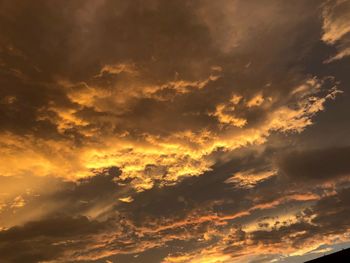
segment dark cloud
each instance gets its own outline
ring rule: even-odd
[[[315,233],[318,228],[304,222],[299,222],[289,225],[288,226],[288,222],[281,222],[281,226],[278,228],[269,231],[263,230],[254,231],[251,235],[252,240],[259,243],[266,245],[271,244],[276,244],[280,243],[287,237],[294,233],[305,231],[306,231],[310,238]],[[305,234],[302,239],[306,239]],[[292,240],[293,242],[293,238],[291,238]]]
[[[20,50],[25,56],[30,58],[32,63],[41,70],[46,71],[51,77],[55,74],[72,78],[76,80],[85,80],[87,76],[93,76],[97,74],[102,66],[120,61],[145,62],[155,61],[150,66],[160,73],[162,77],[170,74],[172,78],[175,70],[187,74],[183,66],[194,58],[204,60],[200,58],[210,50],[210,41],[207,29],[196,20],[191,5],[175,1],[157,1],[153,1],[128,3],[121,1],[116,2],[108,1],[80,1],[73,3],[56,3],[40,1],[33,5],[20,2],[2,1],[2,12],[3,20],[2,25],[4,38],[8,44],[13,46]],[[171,59],[175,54],[179,55],[178,59],[163,67],[164,60]]]
[[[14,76],[0,73],[2,75],[0,78],[0,94],[1,98],[0,107],[0,111],[1,115],[0,120],[0,128],[2,132],[9,131],[21,134],[33,133],[45,138],[58,137],[56,126],[46,120],[38,120],[37,118],[38,110],[46,106],[50,100],[57,100],[63,102],[67,101],[63,92],[58,90],[53,86],[48,86],[42,83],[29,83]]]
[[[215,111],[215,106],[226,101],[235,92],[249,98],[263,88],[265,97],[278,94],[285,94],[304,81],[304,76],[298,74],[298,68],[290,65],[298,64],[299,58],[295,57],[296,50],[302,57],[300,50],[309,50],[316,38],[304,37],[312,32],[316,37],[320,28],[320,22],[314,9],[314,1],[288,6],[283,6],[273,0],[266,11],[259,8],[254,11],[257,21],[247,18],[240,22],[239,13],[224,13],[220,20],[210,21],[219,15],[220,7],[206,1],[187,3],[175,1],[156,1],[125,3],[124,2],[96,1],[54,4],[50,2],[38,2],[33,5],[20,2],[2,1],[2,21],[4,45],[3,53],[9,57],[5,64],[5,68],[12,67],[16,70],[21,70],[33,84],[28,86],[28,80],[20,86],[16,84],[18,91],[13,95],[18,101],[17,115],[12,113],[12,118],[3,120],[10,125],[22,123],[21,127],[12,127],[14,131],[19,130],[26,131],[47,129],[54,133],[57,123],[50,123],[47,118],[39,122],[36,110],[40,107],[55,117],[58,113],[47,108],[50,101],[54,106],[77,110],[76,114],[91,123],[92,127],[103,130],[103,117],[96,118],[101,110],[81,108],[69,104],[63,90],[56,82],[58,78],[74,83],[85,82],[92,86],[97,85],[99,90],[106,89],[116,91],[137,85],[141,82],[148,85],[162,85],[170,81],[179,80],[195,81],[207,78],[212,72],[211,67],[218,66],[223,68],[223,75],[218,82],[210,83],[205,89],[182,96],[176,96],[172,103],[155,101],[154,99],[142,98],[127,105],[128,113],[118,113],[126,130],[161,134],[189,129],[197,130],[206,127],[213,129],[216,123],[207,113]],[[139,77],[118,76],[114,79],[97,82],[94,77],[105,65],[135,63]],[[233,39],[226,39],[228,43],[236,41],[233,35],[237,35],[238,47],[229,52],[221,50],[217,42],[223,35],[221,31],[227,29]],[[236,107],[241,113],[242,117],[247,117],[250,126],[266,118],[266,112],[260,111],[246,112]],[[105,116],[122,110],[111,101],[102,100],[98,103],[106,104]],[[252,38],[256,38],[262,46],[270,46],[268,53],[262,52],[255,46]],[[236,23],[253,28],[250,36],[239,28],[231,25]],[[244,12],[252,9],[252,4],[238,3],[236,8]],[[65,130],[66,135],[78,136],[80,127]],[[287,12],[294,18],[286,21],[276,11]],[[21,56],[15,59],[8,54],[17,49]],[[308,16],[299,16],[299,9],[309,10]],[[223,7],[231,5],[229,1],[222,1]],[[30,66],[39,69],[36,73],[29,70]],[[283,23],[271,23],[275,19],[281,19]],[[6,107],[6,117],[12,111]],[[23,118],[23,122],[15,122],[19,117]],[[212,28],[214,21],[219,27]],[[213,9],[212,14],[206,12]],[[244,68],[248,64],[252,65],[248,68]],[[31,92],[28,97],[26,90]]]
[[[277,244],[281,242],[285,242],[284,240],[288,239],[294,247],[304,247],[311,239],[312,243],[316,237],[321,236],[326,237],[331,234],[341,234],[349,228],[349,224],[346,218],[346,214],[349,213],[349,196],[350,191],[348,187],[344,189],[341,189],[334,195],[322,199],[316,203],[316,204],[305,210],[298,217],[299,221],[291,223],[287,221],[281,222],[273,227],[271,230],[258,230],[250,233],[250,238],[254,241],[265,245],[270,244]],[[293,236],[293,233],[299,233],[299,235]],[[307,220],[312,217],[311,221]]]
[[[342,233],[350,227],[349,223],[347,219],[347,215],[350,211],[350,207],[349,203],[350,197],[350,191],[349,187],[344,189],[339,189],[336,195],[331,196],[325,198],[321,200],[311,209],[312,213],[316,215],[316,217],[312,219],[312,222],[322,227],[322,231],[327,234],[336,232],[338,233]]]
[[[295,152],[291,152],[280,161],[280,168],[283,173],[292,178],[300,180],[332,180],[338,177],[350,175],[350,164],[349,160],[350,152],[350,147],[338,147],[340,148],[311,149]]]
[[[271,189],[275,188],[276,181],[272,180],[267,181],[257,189],[249,190],[233,186],[233,185],[226,183],[227,179],[232,177],[238,172],[252,169],[252,168],[265,170],[268,163],[270,153],[257,153],[254,149],[246,150],[245,156],[240,156],[240,151],[233,152],[230,161],[216,164],[211,168],[212,170],[204,173],[199,177],[193,177],[187,178],[175,185],[164,187],[159,185],[149,190],[134,195],[134,201],[126,204],[121,204],[119,209],[128,213],[136,222],[143,223],[143,218],[156,218],[160,217],[169,218],[175,217],[179,219],[184,219],[190,213],[198,208],[200,211],[208,209],[213,213],[217,213],[223,215],[240,211],[251,205],[253,196],[263,196],[268,200],[280,195],[279,191],[272,193]],[[283,193],[283,187],[280,185],[280,191]],[[217,206],[214,202],[218,202]],[[223,154],[218,152],[218,155]]]
[[[77,241],[79,243],[72,246],[83,246],[87,243],[81,238],[97,233],[103,229],[105,229],[107,225],[95,221],[91,221],[85,217],[80,216],[76,218],[68,217],[58,217],[50,218],[39,221],[26,223],[22,226],[17,226],[6,230],[0,231],[0,244],[1,260],[4,262],[37,262],[59,258],[63,254],[66,249],[66,245],[73,240]]]

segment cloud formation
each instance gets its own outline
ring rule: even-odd
[[[331,45],[335,45],[337,49],[337,53],[326,60],[327,63],[334,61],[339,60],[350,55],[350,37],[349,39],[350,31],[350,5],[348,1],[343,1],[329,1],[324,4],[323,9],[323,25],[324,33],[322,37],[322,40]]]
[[[184,262],[264,262],[268,260],[285,262],[315,257],[325,249],[329,251],[349,241],[349,226],[345,219],[348,212],[349,172],[349,142],[346,137],[350,129],[343,121],[348,114],[348,98],[349,1],[298,1],[291,3],[272,0],[263,3],[259,1],[222,0],[166,1],[161,0],[131,1],[90,0],[86,1],[37,1],[33,3],[3,0],[0,5],[0,252],[5,262]]]

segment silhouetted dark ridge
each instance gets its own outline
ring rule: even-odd
[[[308,261],[304,262],[307,263],[326,263],[344,262],[350,262],[350,248],[348,248],[343,250],[327,255],[325,255],[321,257]]]

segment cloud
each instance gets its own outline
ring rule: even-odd
[[[212,245],[189,252],[176,255],[170,255],[162,262],[194,262],[208,260],[223,262],[242,261],[264,262],[264,259],[275,260],[279,260],[283,262],[293,262],[293,259],[303,256],[311,258],[310,253],[323,253],[316,250],[321,245],[344,242],[349,236],[343,232],[348,230],[348,224],[341,219],[345,218],[341,214],[346,213],[348,205],[345,202],[348,189],[344,190],[340,190],[337,195],[331,197],[327,197],[319,201],[314,205],[304,211],[299,212],[293,215],[281,215],[273,217],[267,221],[255,222],[257,228],[243,229],[231,228],[230,234],[225,233],[219,241]],[[341,225],[339,231],[337,230],[337,224],[328,223],[329,214],[325,214],[323,209],[329,210],[328,205],[337,199],[335,208],[330,210],[333,219]],[[270,249],[268,253],[266,249]]]
[[[337,52],[336,54],[328,58],[325,62],[328,63],[338,60],[342,59],[350,54],[350,40],[349,36],[350,30],[350,5],[348,1],[336,0],[332,1],[326,1],[323,5],[323,27],[324,33],[322,37],[323,41],[330,45],[335,45]]]
[[[286,67],[296,58],[279,55],[297,53],[300,49],[288,44],[311,46],[310,39],[301,40],[305,29],[313,32],[316,14],[310,11],[310,16],[296,16],[286,19],[280,16],[278,10],[286,10],[287,6],[272,1],[266,9],[254,9],[255,20],[249,19],[239,20],[238,10],[249,10],[252,5],[234,1],[232,8],[226,9],[229,3],[223,0],[223,8],[203,0],[190,5],[173,1],[165,3],[157,1],[137,7],[132,3],[125,4],[106,1],[99,2],[91,1],[62,6],[63,13],[58,12],[59,8],[48,3],[39,3],[35,5],[18,4],[18,9],[8,2],[3,2],[4,24],[10,30],[4,32],[3,52],[6,56],[5,67],[18,69],[26,76],[9,74],[3,79],[16,88],[15,93],[3,88],[6,99],[3,106],[8,118],[3,120],[6,128],[1,135],[8,150],[3,155],[3,162],[10,163],[21,158],[26,167],[13,170],[4,165],[0,171],[4,176],[26,172],[49,176],[59,176],[73,180],[91,175],[91,171],[114,166],[121,168],[120,184],[127,180],[136,191],[144,191],[158,184],[163,186],[175,184],[189,176],[199,176],[204,172],[210,170],[217,160],[212,157],[217,150],[230,151],[252,144],[265,143],[272,132],[301,132],[312,123],[313,116],[324,109],[325,102],[335,97],[338,92],[330,78],[320,79]],[[222,47],[216,40],[224,36],[211,25],[216,23],[234,33],[229,41],[237,41],[239,47]],[[270,53],[261,52],[252,44],[254,38],[260,39],[261,43],[271,43],[271,38],[275,39]],[[212,8],[216,12],[226,10],[220,20],[215,22],[207,10]],[[28,21],[27,12],[35,14],[42,11],[43,7],[49,17],[36,16],[36,21]],[[287,42],[284,37],[280,23],[271,23],[277,19],[283,19],[283,30],[291,33]],[[236,21],[245,28],[255,28],[250,35],[245,33],[249,29],[232,28]],[[311,9],[307,3],[293,6],[293,10]],[[23,28],[25,35],[20,34],[13,28]],[[55,27],[48,29],[45,25],[53,22]],[[26,100],[27,90],[34,90]],[[19,17],[14,22],[10,14]],[[172,16],[164,16],[170,9]],[[294,28],[304,28],[299,33]]]
[[[59,117],[56,124],[58,131],[63,130],[78,132],[82,138],[89,133],[82,145],[77,144],[73,141],[65,139],[61,141],[41,139],[39,145],[34,135],[28,135],[26,141],[19,143],[23,139],[15,135],[3,134],[2,136],[7,148],[12,149],[17,146],[17,151],[6,151],[3,161],[8,163],[17,158],[27,158],[25,171],[34,171],[42,175],[53,175],[67,177],[71,179],[88,176],[91,170],[115,166],[119,167],[123,173],[119,180],[132,179],[131,185],[140,191],[152,188],[157,180],[163,185],[172,184],[188,176],[197,176],[208,170],[216,162],[209,156],[218,149],[233,150],[251,144],[260,144],[264,142],[272,131],[292,131],[299,132],[312,123],[311,119],[313,115],[324,109],[323,105],[327,100],[332,99],[339,91],[333,88],[324,95],[320,94],[323,81],[313,79],[305,81],[306,90],[294,92],[287,96],[287,103],[294,103],[293,108],[286,106],[278,106],[281,102],[277,100],[261,110],[260,121],[248,118],[250,113],[245,113],[245,105],[239,105],[237,111],[247,119],[247,126],[237,130],[236,124],[228,123],[228,127],[223,130],[220,122],[210,130],[197,130],[188,126],[185,131],[172,130],[172,126],[161,134],[142,125],[142,120],[137,126],[133,123],[128,127],[129,120],[135,118],[129,114],[119,118],[119,122],[125,123],[127,129],[122,130],[119,134],[110,129],[105,129],[98,120],[80,118],[74,113],[75,109],[54,109]],[[152,111],[153,104],[149,104],[150,110],[149,114],[153,114],[156,122],[159,117],[160,126],[167,114],[172,115],[171,111],[164,115],[164,111]],[[7,171],[3,165],[2,174],[17,173],[24,169]],[[144,130],[135,134],[133,130],[137,128]],[[184,118],[194,119],[198,117],[190,115]],[[84,126],[90,127],[94,130],[87,131]],[[106,124],[110,122],[107,127],[114,124],[107,119]]]
[[[333,119],[347,114],[347,71],[338,63],[321,63],[326,58],[340,59],[346,55],[348,46],[347,1],[299,1],[293,4],[274,0],[262,3],[258,1],[201,0],[188,2],[172,0],[124,1],[96,0],[53,3],[39,0],[34,3],[4,0],[0,2],[0,247],[8,262],[35,262],[39,261],[76,262],[244,262],[270,260],[306,254],[323,244],[336,243],[348,239],[348,224],[337,217],[345,217],[349,170],[347,163],[346,129],[340,129]],[[325,146],[318,138],[328,133],[317,129],[319,123],[327,129],[344,130],[336,145]],[[307,132],[311,138],[306,143],[300,139]],[[327,222],[326,217],[332,215],[337,218]],[[337,223],[342,232],[335,231]]]
[[[242,172],[237,173],[233,176],[226,180],[225,183],[237,185],[239,187],[247,188],[251,188],[255,187],[258,183],[268,179],[269,178],[276,175],[274,171],[263,171],[259,172],[249,171],[250,170]]]
[[[338,177],[344,176],[348,176],[350,172],[350,167],[348,159],[350,148],[345,146],[344,147],[334,148],[312,149],[303,150],[295,152],[291,152],[280,161],[280,171],[293,179],[302,180],[317,180],[315,181],[333,180]]]
[[[82,236],[88,237],[87,236],[97,233],[107,226],[105,225],[94,221],[90,221],[85,217],[69,218],[71,217],[57,217],[35,222],[29,222],[22,226],[17,226],[0,232],[0,249],[3,262],[31,262],[46,261],[59,258],[61,256],[66,252],[65,246],[71,243],[75,246],[82,246],[85,242],[79,239]]]
[[[122,258],[131,262],[140,262],[132,257],[139,254],[141,262],[146,259],[142,256],[153,249],[164,249],[163,262],[198,260],[221,259],[226,263],[235,258],[243,260],[253,251],[258,254],[268,247],[274,247],[274,253],[293,253],[304,245],[311,248],[314,244],[309,245],[308,240],[316,234],[324,235],[325,227],[326,210],[329,203],[336,202],[333,206],[336,213],[346,207],[346,190],[334,196],[327,196],[319,201],[320,195],[309,193],[281,191],[274,191],[272,199],[268,200],[261,188],[256,188],[255,194],[244,188],[236,192],[230,187],[224,188],[225,182],[232,173],[232,167],[239,169],[236,164],[241,164],[243,171],[250,167],[265,166],[264,155],[254,154],[228,163],[203,176],[188,178],[177,185],[153,189],[132,195],[135,201],[128,203],[121,202],[117,204],[114,200],[128,195],[112,181],[121,174],[114,168],[102,174],[80,180],[77,184],[69,183],[54,193],[43,196],[43,200],[67,201],[60,211],[68,215],[77,214],[71,220],[62,215],[45,217],[32,223],[25,223],[23,227],[13,227],[0,232],[5,233],[19,232],[15,235],[4,235],[3,246],[7,247],[9,242],[16,236],[19,240],[15,242],[24,252],[23,257],[30,258],[29,254],[44,259],[47,255],[32,248],[26,248],[26,240],[48,252],[53,259],[65,261],[70,260],[76,261],[83,260],[90,261],[106,258],[112,260]],[[86,216],[74,231],[55,231],[45,228],[41,229],[41,225],[47,226],[58,225],[49,223],[52,219],[59,220],[69,229],[70,221],[78,222],[79,214],[85,214],[107,202],[114,205],[95,218],[91,212],[88,220]],[[177,246],[183,246],[187,242],[193,242],[199,245],[191,244],[183,254],[175,255],[171,253],[177,250]],[[287,236],[295,243],[295,247],[281,246]],[[21,255],[8,253],[11,260]],[[275,187],[274,183],[269,182],[269,191]],[[327,225],[330,230],[337,226],[331,223]],[[52,244],[57,253],[50,253]],[[346,222],[337,222],[346,228]],[[293,208],[286,213],[286,206]],[[30,229],[28,236],[23,229]],[[176,240],[177,244],[169,245]],[[309,205],[316,201],[317,205]],[[322,243],[330,240],[322,239]],[[339,203],[339,198],[345,199]],[[270,212],[271,218],[267,217]],[[227,235],[228,231],[233,234]]]

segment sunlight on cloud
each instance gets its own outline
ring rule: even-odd
[[[234,115],[235,105],[245,98],[235,95],[229,99],[230,111],[223,113],[219,110],[217,114],[219,122],[218,127],[223,123],[229,125],[225,129],[216,131],[204,130],[198,132],[194,131],[173,132],[169,131],[168,135],[160,137],[146,132],[136,140],[130,135],[128,130],[122,131],[119,136],[110,132],[98,126],[98,122],[94,123],[80,118],[75,114],[77,110],[70,108],[64,108],[50,107],[46,110],[56,112],[58,118],[49,120],[57,124],[58,130],[62,132],[68,129],[73,129],[92,140],[81,147],[69,141],[36,140],[32,137],[22,138],[9,134],[2,134],[2,163],[0,171],[4,175],[13,175],[27,172],[42,175],[52,175],[72,179],[87,176],[93,171],[108,167],[117,166],[123,171],[119,179],[121,183],[127,180],[131,180],[131,185],[138,191],[152,188],[156,180],[162,186],[175,184],[183,178],[191,176],[198,176],[210,170],[215,161],[210,155],[219,149],[229,151],[249,145],[264,143],[271,131],[292,132],[299,132],[312,123],[311,117],[318,112],[323,110],[325,101],[334,98],[339,91],[335,88],[331,89],[324,95],[318,95],[322,88],[323,82],[314,78],[308,80],[294,91],[288,100],[295,101],[293,107],[283,105],[271,111],[265,121],[257,127],[243,127],[246,121],[240,122],[240,130],[229,130],[237,126],[237,119]],[[84,103],[91,100],[75,96],[74,103]],[[20,159],[21,166],[4,164],[16,163]],[[113,120],[106,120],[113,126]],[[225,109],[229,106],[220,107],[216,109]],[[264,102],[259,98],[259,105]],[[102,139],[99,135],[105,134]],[[84,129],[89,126],[94,128]]]
[[[348,216],[350,195],[349,130],[347,119],[349,108],[347,63],[350,52],[350,0],[298,1],[265,1],[219,0],[179,1],[175,0],[125,1],[98,0],[82,1],[39,1],[2,0],[0,7],[0,260],[6,262],[88,262],[197,263],[275,262],[309,258],[331,250],[350,240]]]

